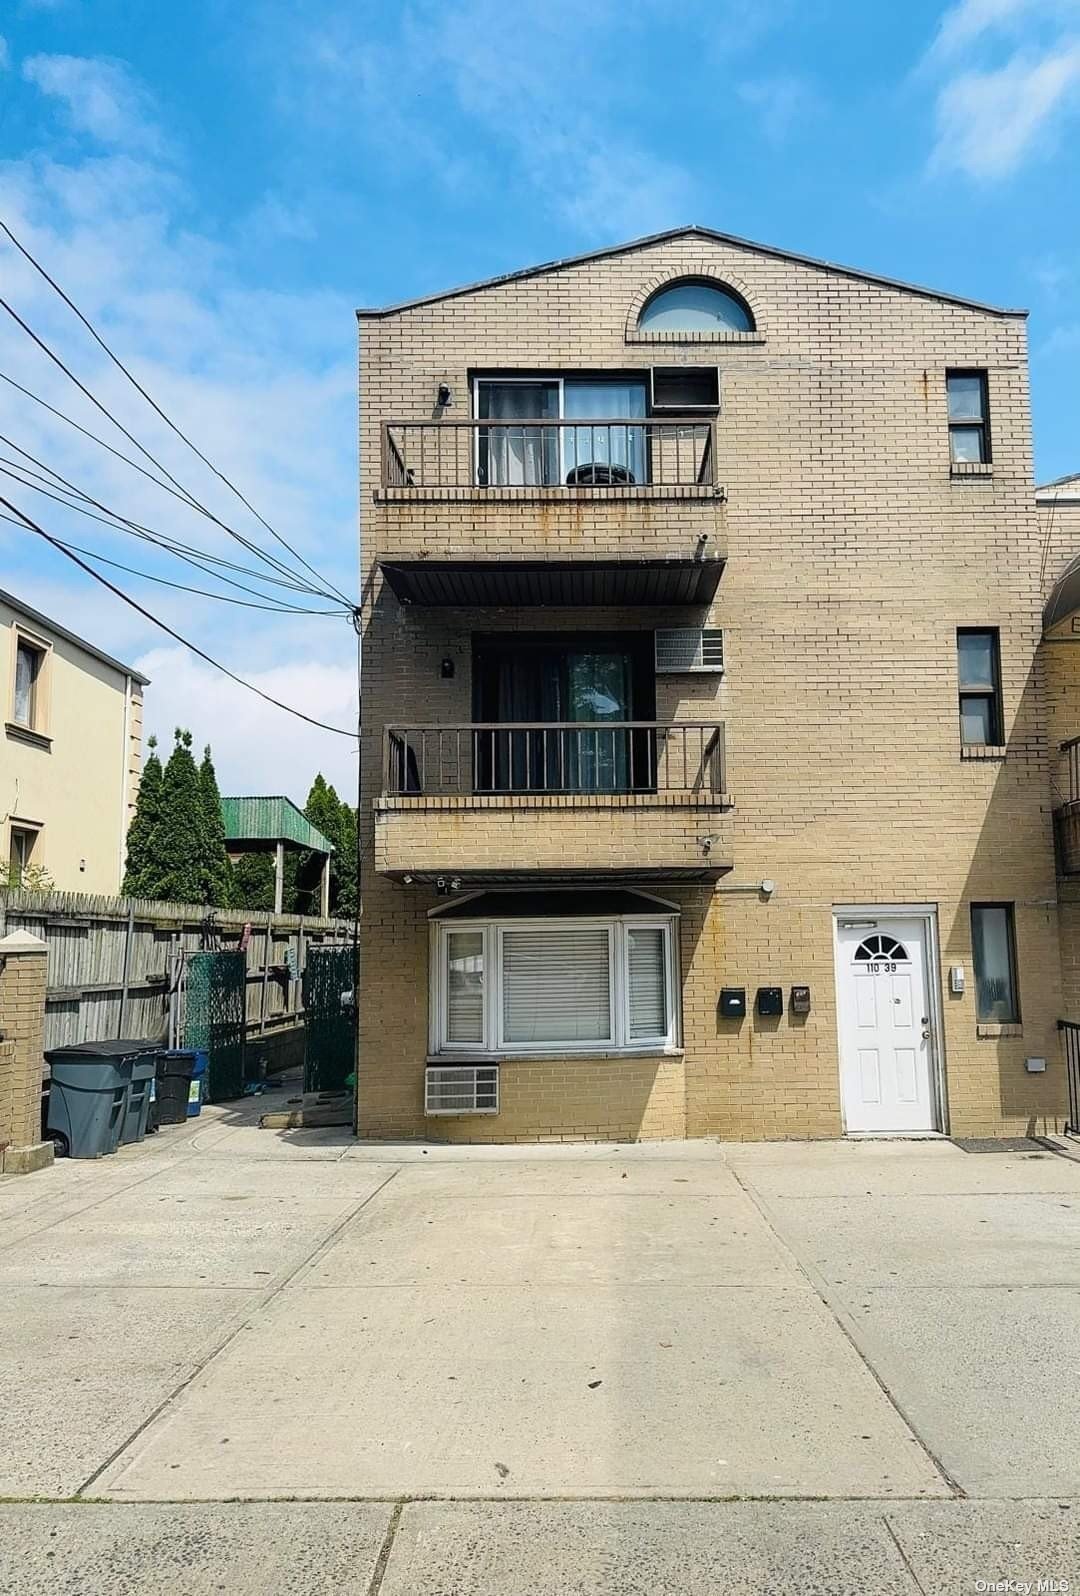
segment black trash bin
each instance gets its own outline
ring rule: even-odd
[[[164,1050],[158,1055],[156,1092],[158,1121],[161,1126],[185,1123],[187,1118],[191,1084],[196,1065],[196,1051],[187,1049]]]
[[[149,1098],[148,1061],[156,1066],[157,1044],[148,1040],[119,1039],[77,1044],[51,1050],[44,1055],[51,1071],[46,1131],[60,1150],[74,1157],[92,1158],[115,1152],[121,1140],[137,1141],[145,1130]],[[134,1108],[129,1120],[129,1102]],[[138,1066],[139,1081],[133,1080]]]

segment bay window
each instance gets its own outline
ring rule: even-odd
[[[675,916],[632,917],[600,919],[558,918],[437,923],[433,927],[432,1053],[445,1054],[630,1051],[677,1045]]]

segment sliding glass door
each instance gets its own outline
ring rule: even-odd
[[[492,487],[522,487],[631,485],[648,482],[648,454],[645,421],[647,407],[646,386],[642,379],[546,378],[477,379],[476,388],[476,419],[493,424],[477,428],[477,484]],[[538,426],[539,421],[563,424]]]

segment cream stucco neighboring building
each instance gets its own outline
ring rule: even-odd
[[[1043,604],[1055,576],[1033,488],[1025,315],[690,227],[359,316],[364,689],[359,1127],[362,1134],[484,1140],[683,1136],[824,1137],[847,1133],[995,1135],[1060,1130],[1068,1111],[1059,1019],[1066,1018],[1053,823],[1055,750],[1044,681]]]
[[[148,679],[6,592],[0,591],[0,688],[4,695],[0,742],[0,858],[16,879],[26,867],[41,866],[58,890],[117,894],[122,883],[126,835],[138,790],[141,762],[143,692]]]

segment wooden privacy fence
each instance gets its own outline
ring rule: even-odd
[[[353,927],[345,921],[237,910],[215,910],[197,906],[84,894],[0,890],[0,935],[22,929],[46,941],[48,951],[44,1049],[123,1036],[167,1039],[175,1029],[178,977],[186,956],[200,952],[244,952],[246,1028],[249,1042],[304,1024],[302,977],[310,948],[351,944]]]

